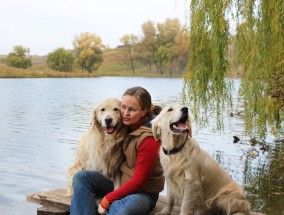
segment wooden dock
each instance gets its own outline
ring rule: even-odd
[[[38,208],[37,211],[37,215],[68,215],[70,211],[70,208],[71,198],[65,196],[66,190],[67,189],[55,189],[57,190],[44,191],[31,194],[26,197],[27,202],[29,202],[41,205],[42,207]],[[160,211],[163,206],[165,203],[165,198],[164,196],[160,196],[160,197],[155,208],[149,215],[152,215],[156,213],[154,212]],[[172,211],[171,215],[178,215],[179,213],[179,207],[177,204]]]
[[[37,215],[69,215],[70,213],[70,208],[71,198],[65,196],[66,190],[67,189],[56,189],[54,190],[38,192],[33,194],[28,195],[26,198],[27,202],[35,203],[36,204],[40,205],[42,206],[37,209]],[[156,206],[152,212],[147,215],[153,215],[161,210],[166,202],[165,198],[164,196],[160,196]],[[180,210],[180,206],[179,205],[175,205],[171,214],[172,215],[178,215]],[[264,215],[264,214],[252,212],[251,211],[250,215]]]

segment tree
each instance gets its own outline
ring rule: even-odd
[[[171,48],[170,70],[170,75],[177,70],[177,74],[180,74],[185,70],[188,60],[189,46],[188,48],[189,40],[189,33],[185,27],[181,29],[181,30],[175,37],[173,46]]]
[[[170,75],[174,69],[174,64],[177,63],[178,53],[173,51],[179,50],[178,45],[182,41],[178,41],[183,38],[181,36],[184,32],[184,28],[182,28],[180,23],[178,19],[167,19],[162,23],[157,23],[156,27],[153,21],[149,21],[143,24],[142,23],[142,28],[143,36],[142,36],[140,49],[141,53],[141,59],[149,65],[149,69],[153,63],[156,67],[156,71],[163,75],[166,69],[170,69]],[[188,44],[183,44],[186,48],[188,51]],[[184,52],[180,53],[184,55]]]
[[[193,105],[193,112],[196,119],[202,125],[206,124],[211,117],[212,112],[216,113],[217,125],[217,129],[221,129],[223,125],[223,120],[224,112],[227,107],[231,108],[231,82],[224,78],[227,76],[228,68],[227,52],[229,35],[228,22],[223,15],[226,8],[226,1],[208,0],[191,1],[191,22],[190,35],[189,54],[188,69],[185,75],[185,84],[184,89]]]
[[[47,62],[48,66],[54,70],[59,71],[72,71],[74,63],[74,60],[73,51],[69,50],[65,50],[64,48],[59,48],[55,50],[55,51],[48,54]]]
[[[166,67],[169,63],[173,64],[174,57],[173,48],[176,44],[175,43],[177,42],[178,36],[182,31],[181,25],[178,19],[168,19],[170,18],[166,19],[164,23],[158,23],[157,26],[158,33],[157,36],[157,40],[159,47],[155,56],[155,60],[157,69],[160,73],[161,74],[163,74]],[[172,70],[170,70],[170,73],[172,73]],[[173,69],[172,66],[171,69]]]
[[[13,52],[9,53],[6,59],[5,60],[6,65],[13,67],[26,69],[31,67],[32,65],[31,58],[26,56],[29,54],[29,50],[28,48],[24,48],[23,46],[18,45],[13,48]]]
[[[103,51],[105,47],[102,43],[101,38],[95,34],[92,34],[88,32],[84,32],[86,33],[81,33],[80,36],[76,36],[73,42],[76,59],[82,70],[82,73],[85,69],[86,70],[90,73],[97,70],[101,64],[103,60]]]
[[[148,21],[144,23],[141,25],[143,35],[141,39],[141,43],[140,50],[142,54],[142,61],[147,64],[147,65],[150,71],[151,69],[151,67],[154,62],[155,57],[155,53],[156,53],[158,49],[157,36],[157,30],[154,22],[152,21]]]
[[[157,26],[158,33],[157,38],[158,36],[159,43],[168,48],[172,47],[174,43],[176,36],[180,33],[181,29],[181,25],[179,20],[175,18],[176,19],[171,19],[167,18],[164,23],[158,23]]]
[[[169,60],[171,57],[170,49],[168,47],[161,45],[158,49],[156,53],[155,52],[154,62],[157,70],[162,76],[164,73],[164,69],[166,64]]]
[[[119,48],[119,51],[117,57],[120,63],[124,64],[125,65],[132,70],[133,75],[135,75],[135,69],[137,64],[138,58],[139,60],[138,46],[139,40],[138,42],[138,37],[132,34],[126,34],[128,35],[124,35],[120,40],[122,42],[123,46]]]
[[[245,117],[245,123],[246,133],[250,135],[258,134],[261,137],[265,137],[268,131],[266,125],[270,125],[270,131],[275,134],[283,134],[284,130],[283,128],[284,124],[283,90],[279,90],[283,85],[277,80],[284,79],[284,65],[283,61],[284,53],[284,12],[283,1],[273,0],[269,1],[261,0],[240,1],[202,0],[199,0],[190,2],[190,12],[191,16],[190,27],[189,61],[185,77],[184,94],[193,104],[193,110],[194,114],[199,121],[205,123],[213,111],[216,113],[216,117],[218,121],[217,128],[221,128],[224,111],[231,108],[231,82],[226,78],[228,74],[228,44],[230,35],[229,30],[230,19],[234,19],[237,23],[236,44],[236,48],[238,56],[238,62],[241,66],[243,70],[241,81],[240,96],[243,100]],[[230,12],[236,16],[228,17]]]
[[[242,97],[244,101],[244,105],[246,122],[246,130],[250,133],[254,132],[259,133],[263,136],[268,132],[266,124],[270,125],[271,130],[273,134],[284,133],[284,92],[283,88],[284,72],[284,14],[283,1],[274,0],[268,1],[262,0],[260,1],[251,1],[238,4],[237,16],[239,20],[243,20],[238,26],[237,31],[236,48],[239,62],[243,68],[243,72],[241,90]]]

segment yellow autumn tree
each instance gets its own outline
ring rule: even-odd
[[[90,73],[97,70],[101,64],[103,60],[103,51],[105,47],[102,43],[101,38],[95,34],[87,32],[83,33],[82,33],[78,36],[76,36],[73,42],[74,50],[76,58],[76,60],[78,64],[81,68],[82,72],[86,70]]]

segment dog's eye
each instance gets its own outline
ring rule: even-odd
[[[105,111],[105,108],[102,108],[101,110],[102,112]]]
[[[114,111],[119,111],[119,108],[114,108]]]
[[[173,108],[169,108],[167,112],[169,112],[173,111]]]

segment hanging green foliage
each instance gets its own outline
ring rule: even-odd
[[[239,21],[236,38],[236,49],[238,56],[239,63],[243,68],[243,74],[241,78],[242,82],[241,87],[240,94],[243,98],[244,106],[246,132],[249,134],[258,134],[262,137],[266,136],[269,128],[272,134],[277,135],[283,134],[283,121],[284,117],[283,100],[283,89],[281,98],[281,92],[277,95],[273,95],[274,90],[281,90],[281,82],[277,83],[282,77],[282,83],[284,78],[283,60],[284,60],[284,0],[256,1],[257,0],[243,1],[238,0],[238,10],[237,16]]]
[[[204,125],[208,123],[208,119],[212,118],[212,114],[216,113],[217,124],[216,128],[218,130],[222,129],[224,112],[227,108],[232,106],[231,92],[232,88],[232,84],[230,80],[226,78],[229,64],[227,58],[229,34],[229,23],[225,16],[226,11],[229,2],[220,0],[198,0],[196,1],[191,1],[191,5],[190,9],[191,13],[190,41],[189,48],[189,63],[184,78],[184,96],[188,98],[193,104],[192,110],[194,114],[194,118],[197,120],[197,124]]]
[[[217,129],[222,128],[222,116],[226,110],[231,107],[231,82],[227,78],[229,69],[227,57],[229,38],[234,36],[236,41],[235,48],[237,56],[237,61],[242,70],[240,91],[239,94],[242,100],[244,106],[245,122],[245,130],[248,135],[257,135],[261,137],[265,137],[269,131],[275,135],[283,135],[284,119],[284,6],[284,0],[238,0],[234,1],[230,0],[226,1],[218,0],[193,0],[190,4],[190,29],[189,62],[184,79],[184,95],[194,104],[193,111],[196,119],[200,122],[206,123],[213,111],[216,115],[217,121]],[[229,30],[229,23],[234,19],[237,24],[236,35],[230,35]],[[229,14],[235,14],[235,16],[229,17]]]

